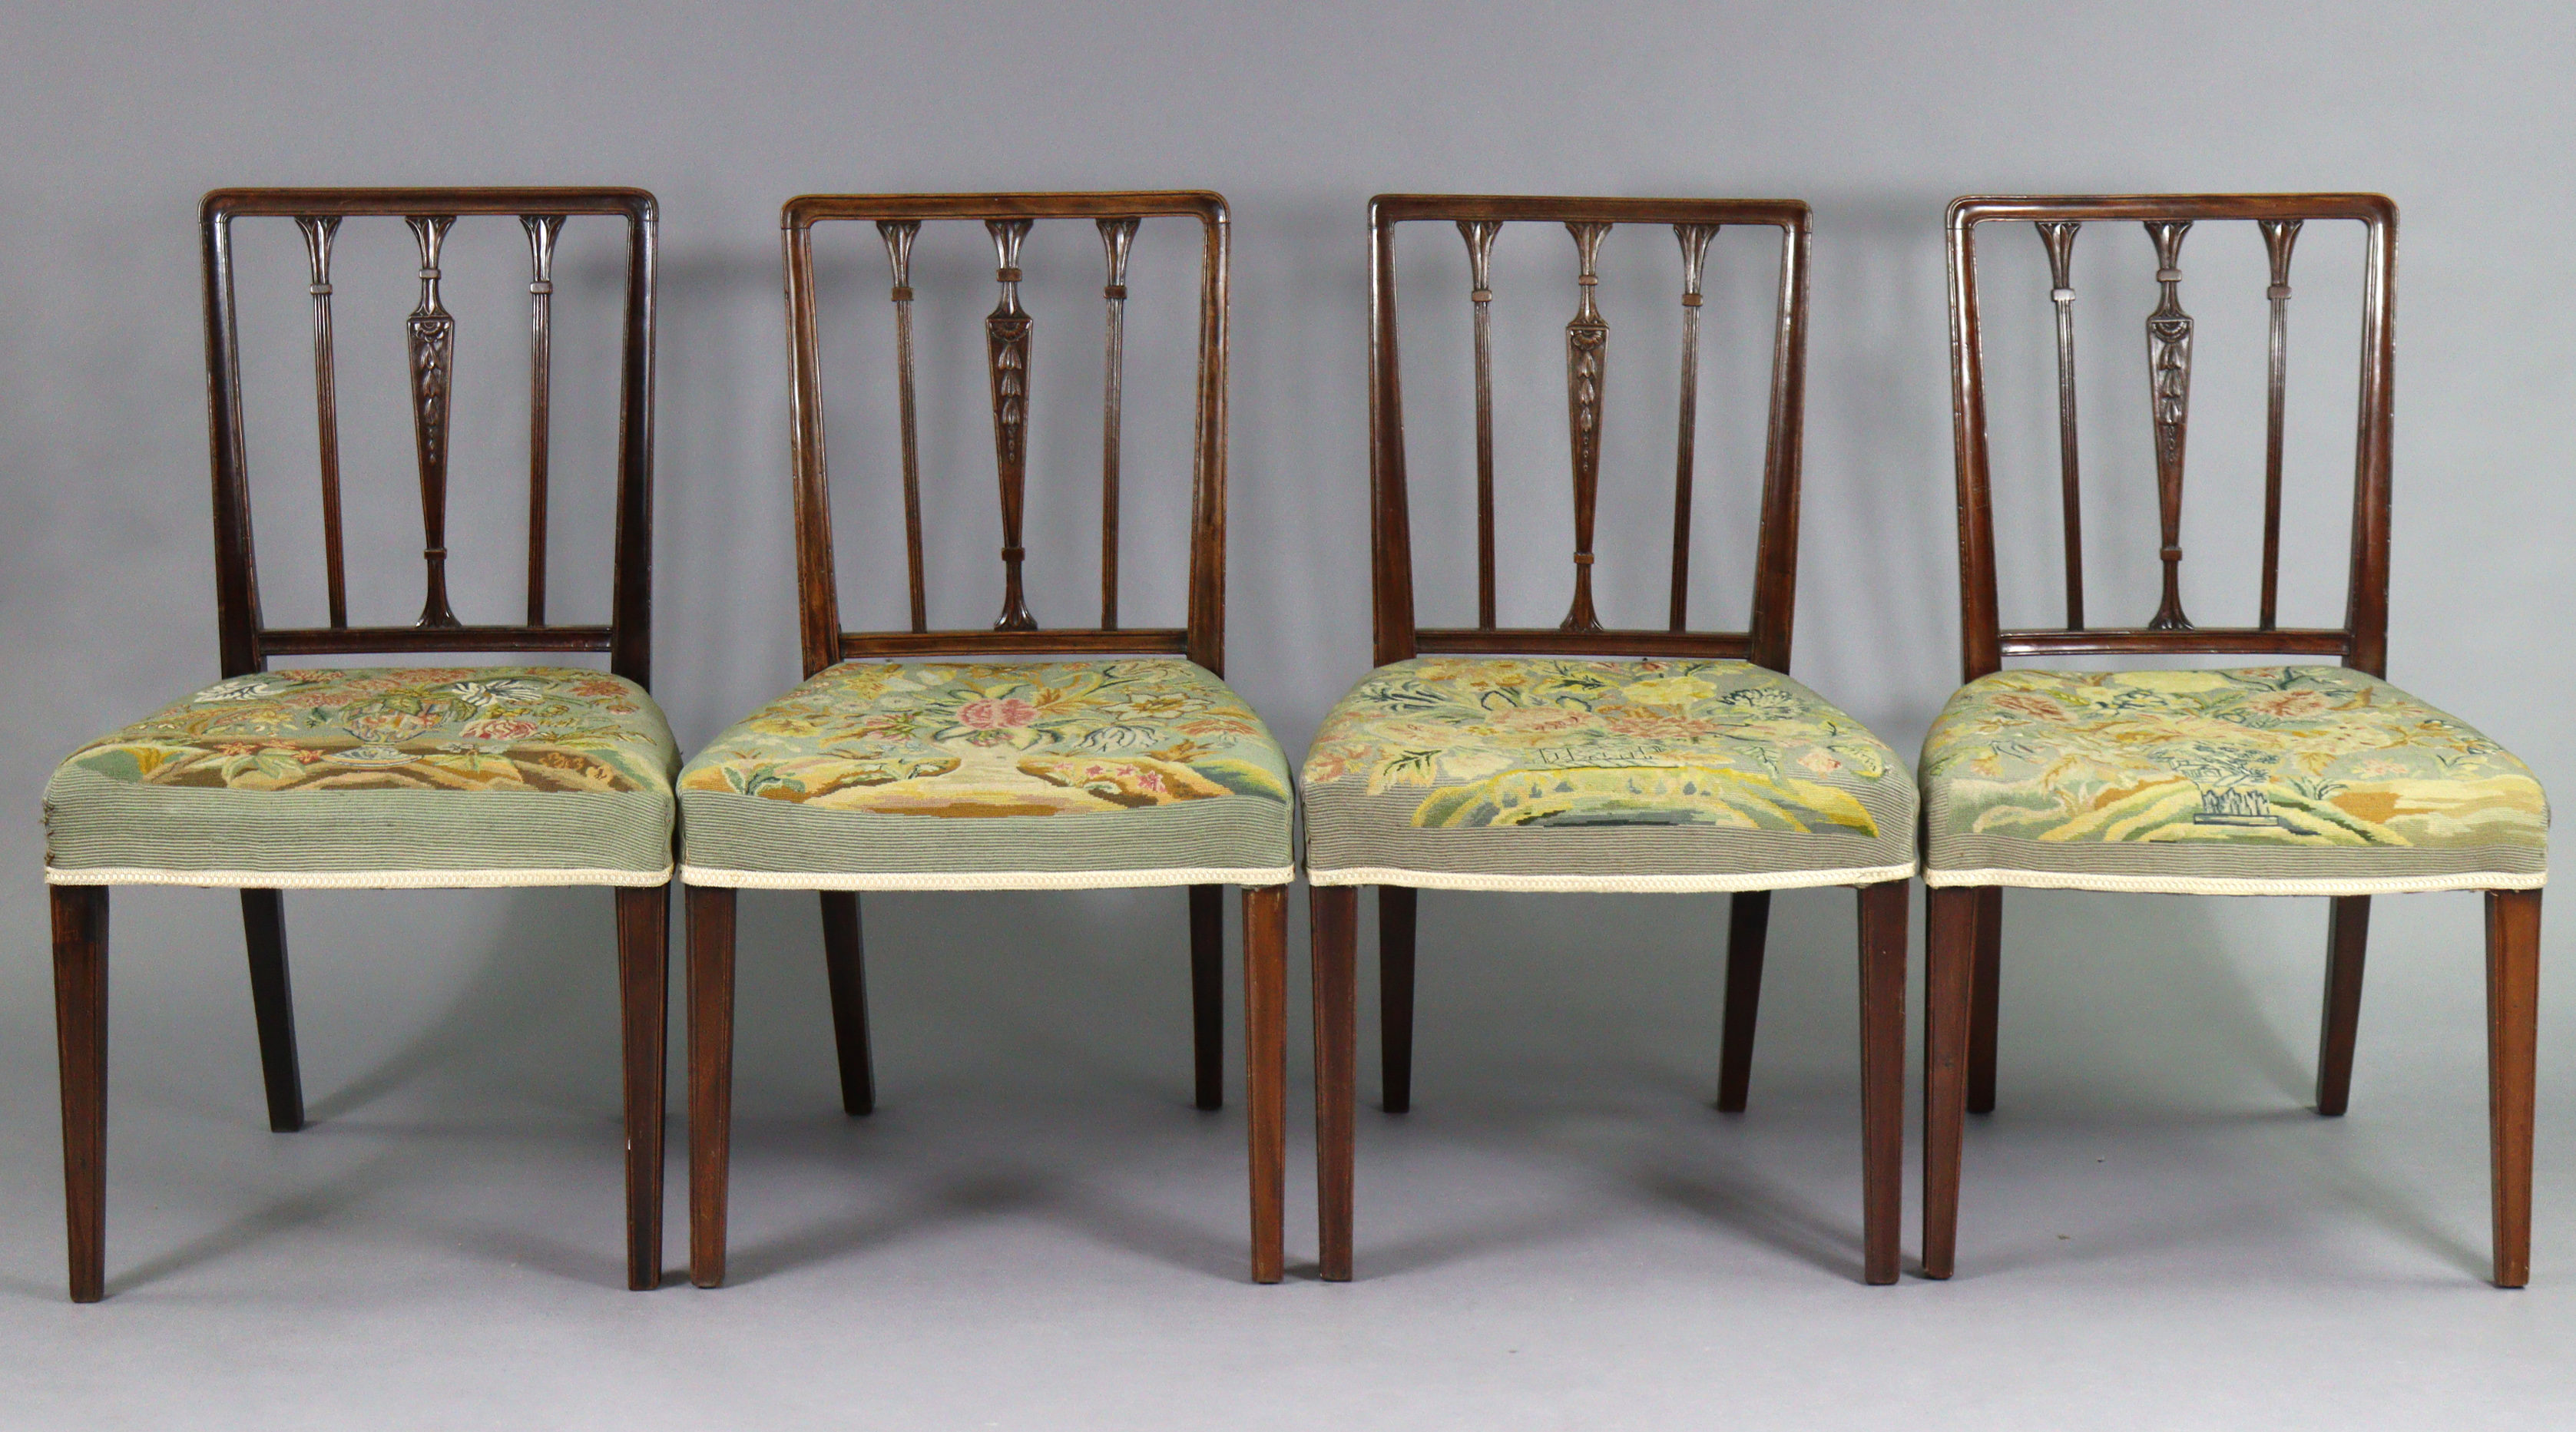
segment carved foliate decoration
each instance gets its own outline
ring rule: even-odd
[[[2179,531],[2191,373],[2193,318],[2181,307],[2179,253],[2191,221],[2148,221],[2144,225],[2157,253],[2161,302],[2146,321],[2153,427],[2158,478],[2164,584],[2161,605],[2149,624],[2150,630],[2189,630],[2193,626],[2184,613],[2178,591]]]
[[[450,607],[446,589],[444,528],[451,396],[453,389],[454,319],[444,308],[440,293],[440,249],[454,216],[408,216],[419,252],[421,289],[418,304],[406,322],[416,447],[423,501],[427,587],[423,612],[416,625],[427,628],[460,626]]]
[[[1027,450],[1028,390],[1032,319],[1020,305],[1018,251],[1033,222],[1029,219],[986,220],[997,251],[996,280],[1001,292],[995,310],[987,317],[988,363],[1005,541],[1001,554],[1007,571],[1003,610],[995,623],[994,630],[1034,630],[1037,625],[1025,602],[1022,575],[1022,521]]]
[[[1566,327],[1567,372],[1576,534],[1574,599],[1561,628],[1572,632],[1603,629],[1594,607],[1591,580],[1592,540],[1599,471],[1603,388],[1609,327],[1596,304],[1598,248],[1612,226],[1605,223],[1568,222],[1567,227],[1578,250],[1579,311]]]

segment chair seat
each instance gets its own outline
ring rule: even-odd
[[[47,881],[57,884],[147,883],[251,887],[433,887],[562,884],[653,885],[670,879],[676,749],[660,711],[639,685],[603,672],[543,667],[277,670],[231,678],[82,748],[57,768],[46,788]]]
[[[1256,715],[1215,675],[1183,659],[1155,658],[967,665],[850,661],[830,668],[728,730],[683,769],[678,785],[683,819],[682,878],[691,884],[745,888],[848,889],[1066,888],[1194,884],[1276,885],[1293,879],[1293,806],[1284,754]]]
[[[2476,730],[2377,678],[2346,667],[2303,666],[2218,670],[2106,672],[1998,671],[1959,690],[1934,723],[1922,752],[1928,885],[2012,885],[2196,893],[2351,895],[2454,888],[2535,888],[2544,881],[2548,806],[2531,769]]]
[[[1917,789],[1901,760],[1860,724],[1787,676],[1745,662],[1437,658],[1412,659],[1375,670],[1328,714],[1303,768],[1308,878],[1316,885],[1380,884],[1461,889],[1693,891],[1874,883],[1912,875]]]

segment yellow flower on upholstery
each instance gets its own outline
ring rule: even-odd
[[[2173,671],[2134,671],[2117,673],[2114,679],[2122,684],[2148,690],[2175,694],[2212,691],[2226,689],[2236,684],[2227,674],[2213,671],[2177,670]]]
[[[1621,692],[1630,703],[1653,705],[1685,705],[1712,695],[1717,688],[1704,680],[1690,676],[1664,676],[1627,684]]]

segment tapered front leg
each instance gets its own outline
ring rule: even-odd
[[[282,891],[275,889],[244,889],[240,891],[256,1025],[271,1129],[275,1132],[297,1132],[305,1126],[305,1119],[282,907]]]
[[[2000,935],[2003,887],[1977,888],[1971,1013],[1968,1040],[1967,1111],[1982,1114],[1991,1113],[1996,1106],[1999,1033]]]
[[[1285,1082],[1285,963],[1287,886],[1248,888],[1243,892],[1245,987],[1245,1040],[1253,1281],[1278,1283],[1284,1274]]]
[[[1356,1036],[1356,970],[1357,888],[1348,886],[1310,886],[1310,971],[1313,1007],[1320,1271],[1326,1281],[1348,1281],[1352,1276],[1353,1178]]]
[[[859,894],[852,891],[823,891],[820,896],[829,995],[833,1016],[836,1050],[845,1114],[864,1117],[874,1110],[875,1096]]]
[[[720,1286],[725,1276],[733,1026],[734,945],[736,893],[733,889],[690,886],[686,888],[686,984],[689,1082],[690,1222],[690,1276],[702,1289]]]
[[[2370,901],[2368,896],[2335,897],[2331,902],[2329,946],[2317,1074],[2316,1111],[2322,1116],[2340,1116],[2347,1112],[2362,992]]]
[[[618,888],[616,905],[621,989],[629,1289],[646,1290],[659,1286],[662,1270],[662,1208],[664,1183],[665,1072],[667,1052],[667,965],[669,889],[668,885]]]
[[[1716,1106],[1721,1112],[1740,1113],[1746,1108],[1764,962],[1771,891],[1743,891],[1732,896],[1727,947],[1719,1085]]]
[[[107,1011],[108,891],[106,886],[50,886],[62,1117],[70,1298],[77,1303],[97,1302],[103,1297],[105,1108],[107,1069]]]
[[[1414,1039],[1418,910],[1418,889],[1408,886],[1381,886],[1377,887],[1380,939],[1381,1068],[1383,1109],[1392,1114],[1410,1110]]]
[[[1890,1285],[1898,1278],[1902,1200],[1903,1113],[1905,1032],[1904,1025],[1907,903],[1910,881],[1898,880],[1862,887],[1859,892],[1860,1029],[1862,1070],[1865,1282]]]
[[[1963,1130],[1967,1101],[1972,990],[1981,891],[1971,887],[1944,887],[1927,891],[1923,1124],[1923,1275],[1934,1280],[1952,1276],[1957,1228]]]
[[[2493,1244],[2493,1278],[2498,1287],[2519,1288],[2528,1284],[2532,1193],[2537,1017],[2539,983],[2541,890],[2488,891],[2486,901]]]
[[[1223,1003],[1223,886],[1208,885],[1189,887],[1189,907],[1195,1106],[1205,1112],[1223,1108],[1224,1036]]]

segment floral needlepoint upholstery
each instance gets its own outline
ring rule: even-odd
[[[2549,808],[2529,767],[2476,730],[2375,677],[2345,667],[2295,667],[2090,673],[2015,669],[1985,676],[1956,693],[1932,727],[1922,755],[1928,884],[2007,884],[2184,892],[2358,894],[2446,888],[2526,888],[2542,884]]]
[[[657,885],[670,878],[674,805],[669,784],[678,755],[661,713],[639,685],[602,672],[546,667],[288,669],[231,678],[78,750],[56,770],[45,791],[49,880],[58,883],[167,883],[264,887],[585,884]]]
[[[1303,768],[1309,878],[1316,884],[1387,884],[1491,889],[1718,890],[1884,882],[1912,874],[1917,788],[1901,761],[1868,730],[1794,680],[1748,662],[1437,658],[1408,660],[1375,670],[1328,714]]]
[[[1293,804],[1284,755],[1257,716],[1214,674],[1177,657],[1029,663],[943,664],[853,661],[831,667],[725,732],[682,770],[683,879],[698,885],[795,888],[984,888],[1183,884],[1278,884],[1292,878]]]

